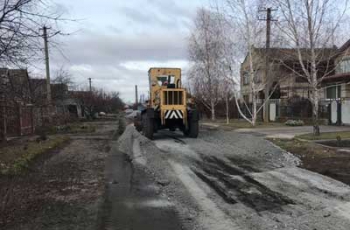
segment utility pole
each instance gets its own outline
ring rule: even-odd
[[[266,18],[259,18],[260,21],[266,21],[266,37],[265,58],[265,74],[264,72],[265,78],[265,84],[264,95],[265,99],[263,113],[263,118],[264,122],[269,122],[269,107],[268,98],[270,93],[271,83],[271,79],[268,79],[269,65],[269,61],[268,56],[270,47],[271,33],[271,21],[278,21],[273,19],[272,18],[272,11],[276,11],[276,9],[273,9],[269,7],[267,8],[259,9],[259,12],[266,12]]]
[[[92,91],[92,78],[88,78],[89,82],[89,90],[91,94]]]
[[[138,87],[139,86],[135,85],[135,101],[136,107],[138,104]]]
[[[45,26],[44,25],[43,30],[44,45],[45,55],[46,73],[47,92],[47,102],[50,107],[51,104],[51,94],[50,77],[50,71],[49,60],[48,43],[47,29],[50,29]]]

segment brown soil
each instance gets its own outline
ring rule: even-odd
[[[346,152],[338,151],[334,148],[330,148],[311,142],[307,142],[295,140],[270,140],[284,149],[300,157],[302,161],[301,167],[324,175],[340,181],[346,184],[350,185],[350,152]]]

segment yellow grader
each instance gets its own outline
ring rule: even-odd
[[[149,81],[149,99],[147,102],[146,108],[142,109],[138,115],[135,118],[134,124],[137,130],[142,132],[148,139],[153,139],[153,134],[162,129],[168,129],[171,131],[175,131],[178,127],[187,137],[197,138],[199,130],[199,123],[198,125],[199,118],[198,113],[193,103],[192,103],[187,100],[187,95],[186,90],[181,87],[181,69],[177,68],[151,68],[148,73]]]

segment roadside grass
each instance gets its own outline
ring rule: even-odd
[[[268,140],[285,150],[297,156],[301,159],[302,163],[300,166],[302,168],[319,173],[337,180],[350,185],[350,154],[346,152],[339,152],[335,149],[320,145],[311,141],[304,141],[296,139],[287,140],[283,139],[270,139]]]
[[[334,139],[334,140],[339,138],[344,139],[350,139],[350,131],[345,131],[341,132],[329,132],[321,133],[321,135],[319,136],[314,136],[312,133],[300,135],[296,136],[296,138],[308,140],[327,140]]]
[[[40,155],[60,147],[69,141],[70,138],[66,136],[54,136],[44,141],[32,140],[28,140],[23,143],[18,143],[4,147],[0,148],[0,174],[18,174],[24,171],[29,166],[30,162]]]
[[[96,131],[96,127],[94,124],[88,123],[70,123],[70,124],[58,126],[53,126],[49,128],[48,133],[49,135],[58,134],[64,134],[62,133],[68,134],[87,133],[92,133]]]
[[[217,119],[216,121],[212,121],[209,119],[205,119],[201,120],[201,123],[211,123],[219,125],[225,127],[234,128],[232,129],[247,128],[269,128],[285,126],[284,123],[274,122],[265,123],[263,122],[258,122],[257,121],[256,126],[253,126],[248,122],[242,119],[230,119],[230,120],[229,124],[226,123],[226,119]]]

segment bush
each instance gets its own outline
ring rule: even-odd
[[[285,125],[290,126],[303,126],[304,124],[305,123],[301,120],[287,120],[285,123]]]

